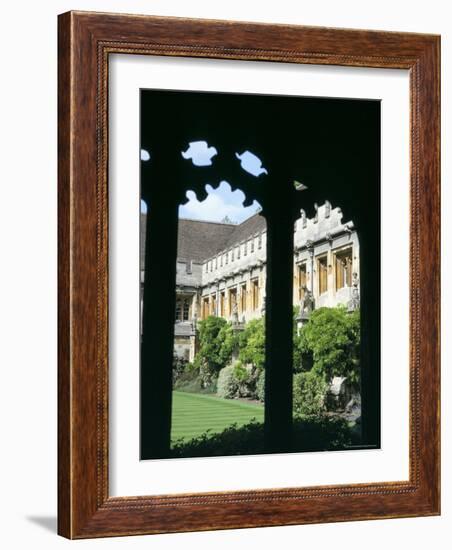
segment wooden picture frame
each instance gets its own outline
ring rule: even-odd
[[[59,16],[59,53],[58,270],[59,313],[58,320],[58,533],[68,538],[81,538],[387,518],[436,515],[440,513],[440,434],[439,411],[440,381],[439,338],[440,196],[439,95],[440,37],[432,35],[201,20],[82,12],[69,12]],[[408,69],[410,77],[410,422],[409,481],[186,494],[175,494],[135,497],[110,497],[108,487],[108,95],[109,55],[115,53],[251,60],[360,67]]]

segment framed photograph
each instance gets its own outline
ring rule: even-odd
[[[439,369],[439,36],[429,35],[80,12],[59,15],[59,473],[59,533],[67,539],[431,515],[440,514]]]

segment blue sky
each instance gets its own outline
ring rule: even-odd
[[[193,191],[187,191],[187,197],[189,200],[186,205],[181,205],[179,209],[179,217],[199,220],[212,221],[221,221],[227,216],[233,223],[240,223],[256,213],[260,206],[258,202],[254,201],[252,205],[244,208],[243,203],[245,196],[243,192],[239,190],[232,191],[230,184],[223,180],[215,190],[211,185],[206,185],[206,189],[208,193],[207,197],[203,202],[198,201]]]
[[[249,207],[242,206],[246,196],[239,190],[232,191],[230,184],[222,180],[217,187],[213,188],[210,184],[206,184],[207,198],[199,202],[194,192],[189,190],[186,194],[188,202],[179,207],[179,217],[208,221],[219,222],[227,218],[234,223],[240,223],[247,219],[260,209],[260,204],[256,201]],[[182,156],[197,166],[208,166],[212,164],[214,158],[217,154],[216,148],[203,141],[189,143],[188,149],[182,152]],[[260,174],[267,174],[259,158],[249,151],[245,151],[235,155],[244,170],[257,178]],[[140,153],[141,160],[146,162],[151,160],[151,154],[143,148]],[[146,204],[141,200],[141,211],[146,212]]]
[[[193,191],[187,191],[188,202],[179,207],[179,217],[207,221],[220,222],[227,216],[232,223],[240,223],[247,219],[256,213],[260,207],[258,202],[254,201],[252,205],[244,208],[243,203],[245,196],[241,190],[232,191],[230,185],[226,181],[222,181],[216,189],[209,185],[205,185],[209,196],[203,201],[198,201]],[[141,212],[146,212],[146,204],[141,200]]]

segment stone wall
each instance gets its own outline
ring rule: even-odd
[[[176,291],[178,296],[190,300],[189,321],[194,322],[209,315],[221,316],[231,321],[247,322],[262,316],[265,309],[266,260],[267,234],[265,228],[202,261],[196,261],[177,258]],[[359,273],[359,240],[352,221],[342,223],[342,213],[339,207],[334,208],[327,202],[317,207],[315,218],[308,219],[303,211],[294,226],[294,267],[293,304],[298,306],[308,289],[314,298],[314,308],[335,306],[339,304],[347,305],[352,298],[352,276]],[[189,353],[191,361],[194,356],[195,342],[194,333],[182,335],[183,325],[176,324],[176,337],[175,348],[181,357]],[[359,283],[356,277],[357,289],[359,293]]]
[[[328,202],[316,209],[316,216],[308,220],[303,210],[294,227],[294,281],[293,302],[295,306],[299,304],[303,294],[300,288],[303,282],[312,293],[316,307],[333,307],[339,304],[347,305],[352,298],[351,273],[359,273],[359,241],[352,222],[342,224],[342,211],[338,208],[333,208]],[[203,261],[202,265],[198,309],[198,317],[204,317],[204,300],[209,299],[208,313],[232,319],[233,311],[230,302],[231,290],[235,290],[237,298],[237,312],[239,320],[246,322],[262,315],[265,300],[266,250],[267,236],[265,230]],[[338,272],[341,257],[350,262],[347,266],[347,274],[342,275],[343,282]],[[253,281],[258,281],[258,304],[253,298]],[[298,266],[303,265],[306,273],[306,280],[301,281]],[[324,261],[323,288],[322,287],[319,261]],[[222,292],[224,294],[225,306],[220,308]],[[242,292],[247,294],[242,301]],[[244,309],[241,304],[247,304]]]

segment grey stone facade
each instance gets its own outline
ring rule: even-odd
[[[267,237],[265,219],[258,213],[240,224],[218,223],[179,219],[176,289],[175,354],[192,361],[196,352],[196,322],[210,315],[221,316],[231,321],[245,323],[252,319],[262,316],[265,311],[266,253]],[[316,216],[308,220],[303,210],[294,227],[294,271],[293,304],[313,308],[343,304],[355,309],[359,302],[359,241],[352,221],[342,223],[342,211],[327,202],[316,208]],[[142,215],[142,281],[144,268],[144,215]]]

